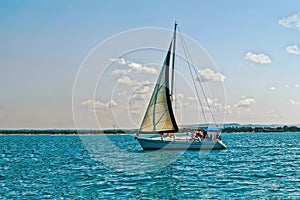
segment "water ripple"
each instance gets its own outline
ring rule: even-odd
[[[109,140],[124,150],[135,153],[131,158],[124,157],[116,151],[106,152],[101,152],[101,144],[92,136],[87,138],[91,147],[88,151],[81,141],[79,137],[72,136],[0,136],[0,195],[1,199],[128,199],[213,199],[289,199],[300,199],[300,160],[299,133],[281,134],[269,134],[229,134],[222,136],[228,147],[228,149],[220,151],[204,152],[192,151],[180,152],[176,151],[156,152],[149,153],[141,151],[139,144],[130,136],[109,136]],[[146,172],[141,172],[145,167],[153,165],[153,161],[159,167],[161,161],[164,167]],[[108,162],[114,162],[115,169],[109,167],[96,160],[100,157]],[[134,157],[141,155],[145,158],[138,163],[133,162]],[[125,167],[132,167],[132,171],[121,170]],[[163,163],[170,158],[172,158],[170,163]],[[102,155],[109,155],[112,157],[106,157]],[[127,166],[122,165],[128,162]]]

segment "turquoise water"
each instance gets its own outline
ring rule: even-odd
[[[107,136],[88,136],[84,137],[72,136],[0,136],[0,199],[57,199],[61,198],[68,199],[147,199],[181,199],[185,198],[196,199],[267,199],[271,198],[282,199],[290,198],[295,199],[300,199],[300,133],[276,133],[262,134],[224,134],[223,138],[228,148],[224,150],[207,152],[190,151],[182,152],[177,151],[153,152],[143,152],[132,136],[109,136],[108,139],[113,143],[107,144]],[[121,153],[109,145],[115,144],[122,149],[130,151],[126,154]]]

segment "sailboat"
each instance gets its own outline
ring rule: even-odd
[[[165,150],[200,150],[225,149],[226,147],[220,136],[220,129],[216,127],[212,128],[207,128],[203,131],[198,130],[199,135],[201,132],[202,137],[193,136],[190,132],[186,134],[180,133],[174,114],[172,105],[174,78],[175,50],[176,40],[177,23],[175,22],[173,37],[169,46],[164,62],[154,89],[144,116],[139,132],[135,138],[137,140],[144,150],[156,150],[160,149]],[[153,134],[158,136],[156,137],[145,137],[144,134]],[[171,77],[171,90],[170,87],[170,75]],[[182,136],[176,136],[178,135],[184,135]]]

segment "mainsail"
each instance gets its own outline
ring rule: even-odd
[[[171,52],[173,42],[171,42],[170,46],[168,51],[162,68],[157,81],[143,120],[141,125],[140,132],[143,133],[157,133],[174,132],[178,132],[178,127],[173,113],[171,101],[170,97],[171,97],[169,86],[169,75]]]

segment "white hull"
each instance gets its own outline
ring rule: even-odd
[[[223,142],[218,140],[214,141],[210,140],[197,141],[179,140],[174,141],[172,140],[162,140],[159,138],[150,138],[136,137],[136,138],[144,150],[159,150],[157,149],[166,150],[213,150],[224,149],[227,147],[226,146]]]

